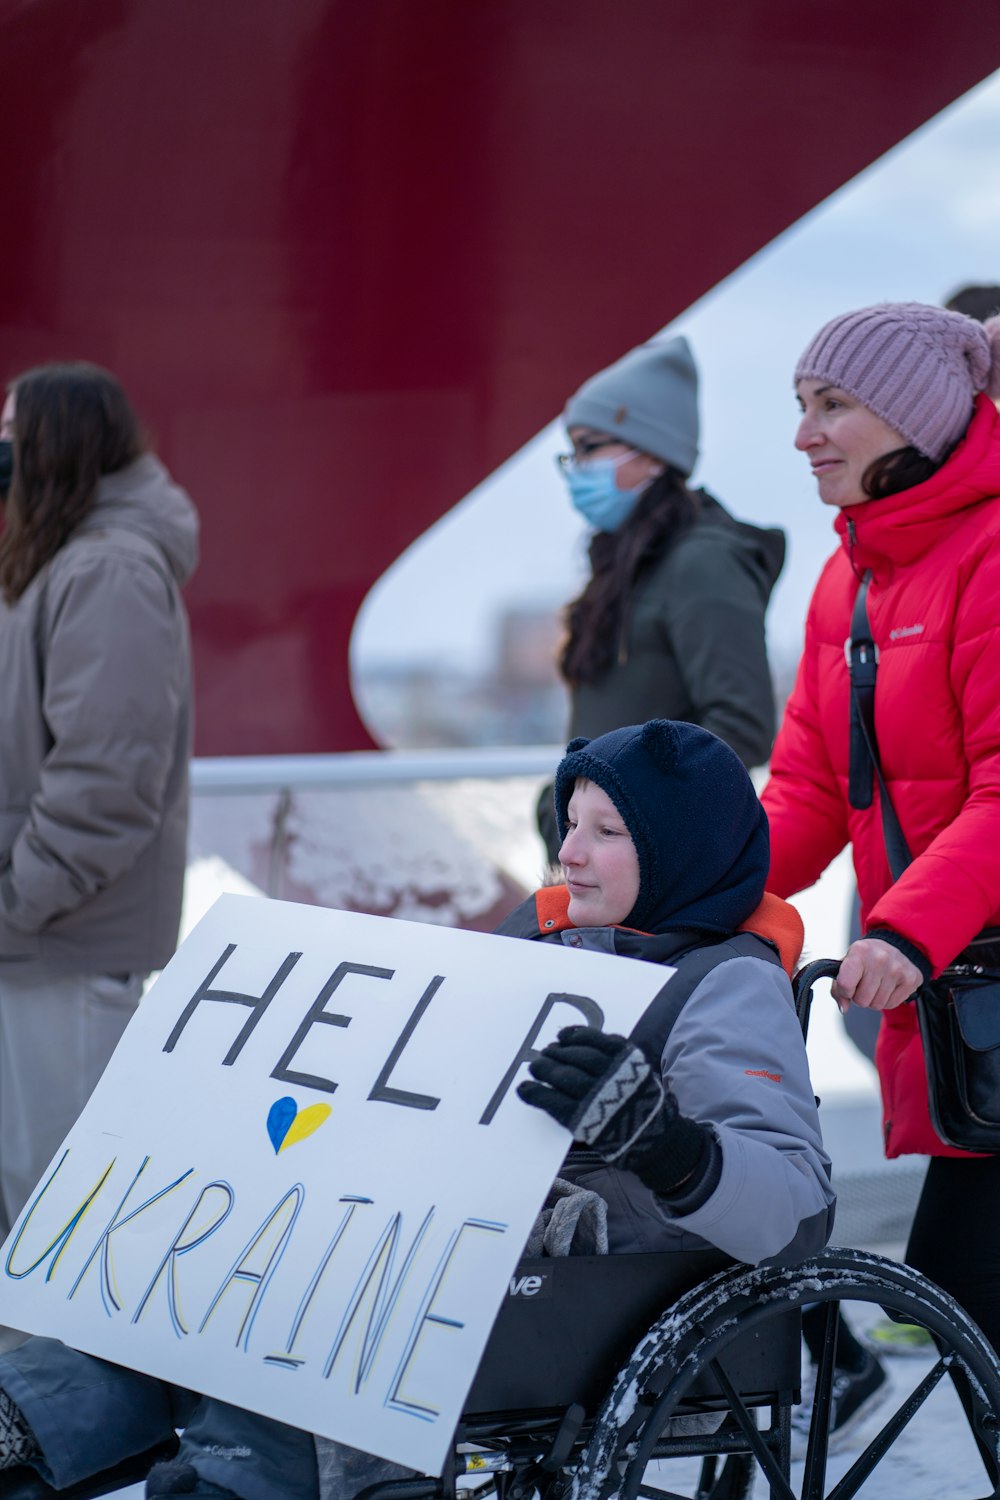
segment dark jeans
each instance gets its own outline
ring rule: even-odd
[[[950,1293],[978,1324],[996,1350],[1000,1352],[1000,1155],[981,1158],[931,1158],[911,1229],[905,1260]]]
[[[319,1483],[312,1435],[209,1397],[202,1397],[146,1375],[73,1350],[55,1340],[34,1338],[0,1358],[0,1385],[20,1407],[43,1452],[36,1466],[44,1479],[58,1489],[70,1486],[170,1438],[177,1427],[184,1428],[179,1458],[192,1462],[204,1478],[230,1489],[243,1500],[317,1500]]]

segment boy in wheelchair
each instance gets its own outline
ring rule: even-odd
[[[824,1247],[832,1227],[834,1198],[788,974],[799,956],[802,928],[790,907],[764,894],[770,854],[766,818],[739,758],[718,738],[689,724],[655,721],[572,742],[556,774],[555,797],[565,885],[544,888],[515,911],[499,930],[509,937],[581,947],[676,968],[628,1039],[574,1025],[540,1053],[518,1091],[525,1103],[548,1112],[574,1136],[562,1175],[607,1203],[607,1248],[613,1253],[716,1247],[739,1262],[792,1262]],[[151,1468],[146,1497],[190,1494],[226,1500],[315,1500],[320,1493],[343,1500],[374,1477],[356,1454],[292,1428],[71,1350],[53,1340],[31,1339],[0,1359],[0,1471],[0,1493],[22,1496],[55,1494],[114,1467],[171,1442],[175,1427],[185,1427],[178,1456]]]

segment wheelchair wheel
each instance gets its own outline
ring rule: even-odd
[[[831,1250],[793,1268],[727,1269],[681,1298],[645,1335],[617,1376],[598,1414],[567,1491],[571,1500],[730,1500],[722,1481],[740,1482],[734,1455],[750,1476],[737,1500],[849,1500],[856,1495],[877,1500],[983,1500],[1000,1497],[1000,1362],[985,1337],[951,1298],[912,1269],[882,1257],[852,1250]],[[852,1451],[835,1455],[829,1452],[838,1307],[856,1329],[886,1313],[927,1328],[937,1349],[924,1359],[895,1362],[907,1367],[901,1379],[893,1365],[891,1397],[858,1431]],[[791,1458],[791,1417],[800,1392],[782,1375],[782,1388],[749,1396],[730,1381],[725,1367],[737,1340],[757,1340],[765,1352],[780,1330],[787,1344],[790,1313],[814,1304],[827,1304],[826,1337],[816,1373],[811,1415],[802,1432],[803,1457]],[[907,1431],[913,1421],[931,1423],[941,1434],[939,1472],[928,1474],[926,1455],[915,1464]],[[676,1489],[673,1474],[696,1454],[708,1455]],[[715,1433],[697,1437],[698,1412],[715,1412]],[[757,1424],[769,1412],[770,1426]]]

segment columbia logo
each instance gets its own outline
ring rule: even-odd
[[[894,640],[919,635],[923,633],[925,628],[924,624],[916,624],[912,626],[895,628],[891,631],[889,636],[890,640]]]

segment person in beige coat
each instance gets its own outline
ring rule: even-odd
[[[188,622],[180,591],[197,563],[198,518],[193,504],[145,445],[138,419],[116,378],[92,365],[63,363],[30,370],[11,381],[0,420],[0,490],[5,491],[5,525],[0,541],[0,1233],[5,1236],[48,1162],[89,1096],[139,999],[146,974],[167,962],[176,945],[185,865],[192,707]]]

